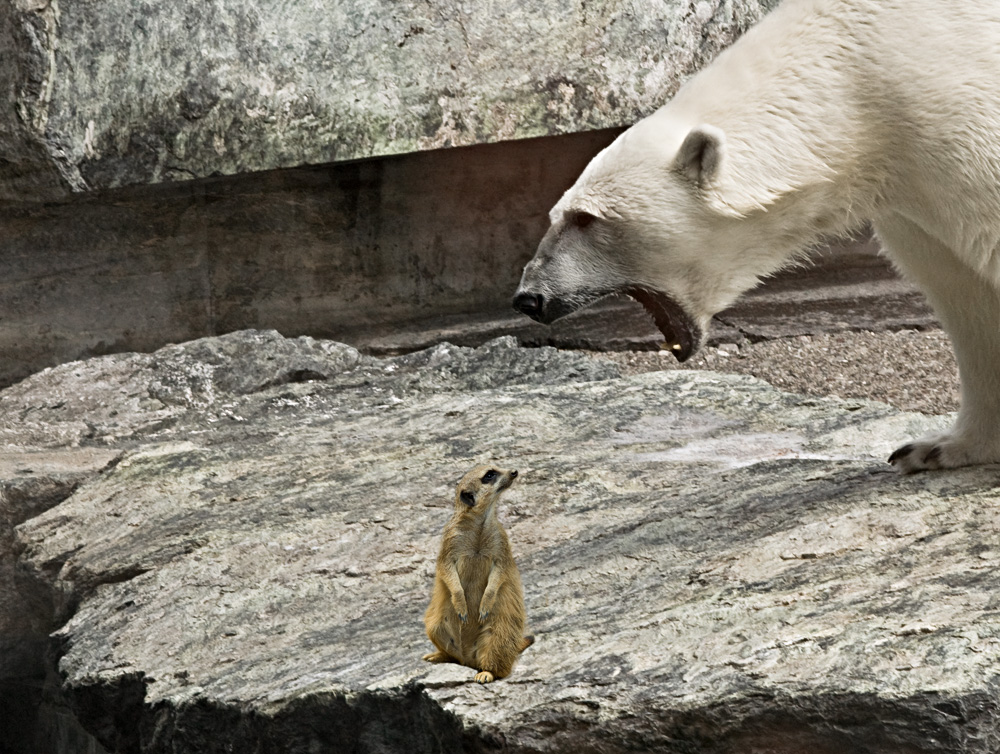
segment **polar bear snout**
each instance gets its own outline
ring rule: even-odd
[[[542,294],[519,290],[513,300],[513,308],[536,321],[547,325],[571,312],[573,308],[562,304],[559,300],[547,297]]]
[[[549,296],[539,293],[519,288],[513,299],[513,308],[538,322],[548,325],[580,308],[595,299],[597,295],[582,294],[578,297],[561,298],[556,296]]]
[[[544,305],[544,297],[540,294],[523,292],[519,292],[514,296],[513,303],[513,308],[517,311],[528,316],[537,321],[542,321],[542,316]]]

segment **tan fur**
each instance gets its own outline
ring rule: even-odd
[[[497,517],[497,502],[502,492],[512,484],[518,473],[481,464],[468,472],[457,485],[454,514],[445,528],[436,568],[436,577],[430,604],[425,615],[425,625],[428,636],[438,651],[425,655],[423,659],[430,662],[455,662],[477,670],[475,681],[485,683],[508,676],[521,652],[533,643],[534,636],[524,637],[525,613],[522,585],[506,533]]]

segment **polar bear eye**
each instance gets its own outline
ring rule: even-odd
[[[578,211],[571,214],[570,221],[572,225],[578,228],[585,228],[591,224],[595,220],[595,216],[587,212],[582,211]]]

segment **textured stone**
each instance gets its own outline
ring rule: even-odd
[[[111,751],[184,752],[431,751],[825,753],[995,752],[1000,745],[996,666],[1000,653],[996,576],[1000,547],[995,468],[899,477],[880,459],[903,438],[948,423],[872,403],[816,399],[782,393],[748,377],[670,371],[619,378],[615,367],[551,349],[519,349],[507,338],[474,350],[445,345],[405,357],[374,359],[345,346],[266,333],[239,333],[143,355],[115,356],[51,369],[0,394],[0,442],[120,449],[123,457],[57,506],[17,528],[22,569],[51,593],[60,620],[58,655],[65,690],[82,722]],[[479,687],[467,668],[421,663],[429,644],[421,631],[440,531],[449,515],[453,483],[474,462],[492,459],[522,471],[501,512],[523,575],[530,630],[538,637],[508,680]]]
[[[552,0],[512,4],[449,2],[434,5],[366,0],[312,2],[218,0],[159,3],[137,0],[83,0],[58,4],[44,0],[5,0],[0,6],[0,41],[6,53],[0,64],[0,90],[9,104],[0,117],[0,196],[10,198],[256,171],[624,125],[656,109],[680,83],[775,4],[769,0],[717,0],[630,4]]]

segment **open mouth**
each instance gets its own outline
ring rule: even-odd
[[[640,303],[652,318],[656,326],[664,337],[665,342],[661,347],[669,350],[679,362],[684,362],[691,356],[700,340],[700,330],[679,304],[669,296],[659,291],[643,287],[636,286],[625,288],[621,291]]]

